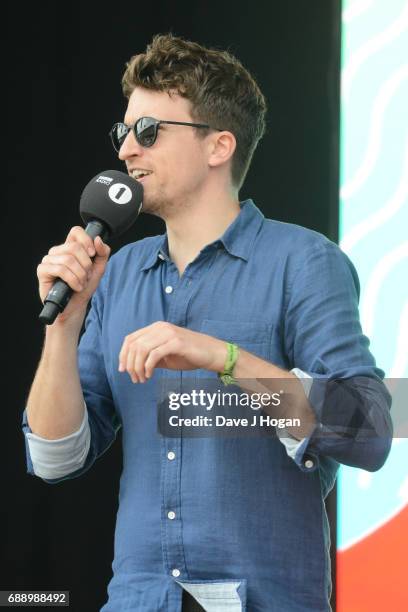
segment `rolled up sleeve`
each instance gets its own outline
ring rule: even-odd
[[[324,455],[344,464],[372,471],[378,470],[384,463],[390,450],[392,438],[392,426],[390,414],[391,398],[383,382],[384,372],[376,366],[375,360],[369,349],[369,340],[362,332],[358,311],[359,283],[355,268],[345,254],[332,242],[327,241],[312,245],[303,256],[289,288],[285,322],[286,352],[294,368],[298,368],[310,376],[313,382],[310,387],[308,398],[316,418],[316,427],[308,438],[301,441],[292,453],[292,457],[302,470],[316,467],[319,455]]]
[[[121,426],[115,407],[105,368],[102,341],[103,316],[105,293],[105,276],[102,280],[92,299],[91,307],[85,322],[85,330],[78,345],[78,365],[81,385],[86,406],[86,422],[82,423],[80,431],[60,440],[45,441],[32,433],[28,425],[26,411],[23,414],[22,430],[25,436],[27,468],[28,473],[39,476],[47,482],[53,484],[69,478],[80,476],[90,468],[98,457],[102,455],[113,443]]]
[[[24,432],[28,447],[27,450],[30,460],[29,471],[33,474],[45,480],[50,480],[59,479],[72,473],[82,468],[86,460],[90,445],[90,433],[86,405],[82,424],[78,430],[67,436],[56,439],[46,439],[33,433],[28,425],[26,413],[24,415]]]

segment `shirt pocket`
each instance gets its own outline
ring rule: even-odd
[[[229,342],[235,343],[239,347],[252,353],[263,359],[268,360],[270,352],[271,340],[274,326],[265,322],[253,321],[236,321],[209,319],[204,319],[201,324],[199,331],[210,336]],[[222,383],[218,380],[217,372],[199,369],[190,374],[187,371],[183,376],[186,391],[190,382],[193,388],[198,388],[203,389],[208,392],[216,392],[216,390],[223,387]],[[230,386],[229,391],[235,390],[235,386]],[[240,391],[237,386],[236,391]]]
[[[202,323],[199,331],[222,340],[234,343],[240,347],[266,360],[269,358],[273,325],[265,322],[243,321],[226,321],[210,319],[205,319]]]

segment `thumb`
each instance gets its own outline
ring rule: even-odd
[[[97,259],[107,260],[110,254],[111,250],[111,249],[108,245],[104,243],[100,236],[97,236],[94,241],[95,248],[96,252],[94,260],[95,263]]]
[[[95,238],[94,243],[96,252],[93,261],[93,268],[98,274],[102,274],[103,272],[111,251],[110,247],[102,241],[102,240],[99,236]]]

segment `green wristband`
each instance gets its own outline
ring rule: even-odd
[[[233,375],[234,368],[238,359],[239,349],[238,345],[233,343],[227,342],[227,355],[223,371],[217,374],[224,385],[235,384],[237,383]]]

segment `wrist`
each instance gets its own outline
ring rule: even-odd
[[[46,337],[61,336],[66,335],[70,337],[79,337],[80,332],[86,315],[87,309],[86,305],[82,308],[77,309],[66,316],[64,312],[59,314],[52,325],[46,325],[45,328]]]
[[[227,354],[222,370],[218,370],[218,377],[225,385],[234,384],[238,384],[234,374],[235,367],[238,359],[239,353],[239,348],[237,344],[230,342],[226,342],[226,350]]]
[[[216,341],[214,348],[212,363],[208,369],[217,373],[222,372],[225,364],[228,352],[227,349],[227,342],[219,339],[215,339]]]

